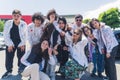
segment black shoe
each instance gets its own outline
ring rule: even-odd
[[[2,76],[2,78],[7,78],[13,74],[11,72],[7,72],[3,74],[5,75]]]
[[[94,73],[93,73],[89,76],[94,77],[99,77]]]
[[[105,76],[101,75],[103,74],[98,74],[98,77],[106,80],[109,80],[109,78]]]

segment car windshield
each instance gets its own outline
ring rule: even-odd
[[[115,36],[118,42],[120,43],[120,30],[118,31],[114,31]]]

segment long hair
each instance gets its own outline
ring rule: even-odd
[[[87,34],[86,34],[84,29],[86,28],[90,30],[91,34],[93,33],[92,28],[91,28],[87,25],[83,27],[82,30],[85,36],[88,37]]]
[[[50,38],[52,33],[55,28],[53,24],[51,23],[47,23],[46,22],[45,27],[43,31],[43,33],[41,37],[40,42],[44,40],[44,39],[48,39],[50,42]]]
[[[78,34],[79,32],[79,37],[77,41],[78,42],[82,40],[82,30],[80,29],[76,29],[73,31],[77,31]]]
[[[42,56],[45,60],[49,60],[48,48],[47,50],[46,48],[46,50],[42,52],[41,46],[42,42],[46,40],[46,42],[47,40],[49,45],[50,45],[49,41],[46,39],[44,39],[44,40],[37,44],[32,47],[32,51],[31,52],[37,55],[38,54]]]
[[[98,19],[94,18],[92,18],[89,23],[90,27],[93,29],[95,29],[92,23],[93,21],[97,21],[99,24],[100,26],[100,21]]]

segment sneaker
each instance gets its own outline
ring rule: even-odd
[[[2,78],[6,78],[10,76],[11,75],[13,74],[10,72],[6,72],[2,77]]]
[[[94,73],[93,73],[89,76],[94,77],[99,77]]]
[[[28,80],[31,80],[31,77],[29,77]]]

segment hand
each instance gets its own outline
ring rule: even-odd
[[[21,50],[22,51],[20,52],[25,51],[25,45],[19,47]]]
[[[48,48],[48,52],[49,56],[52,56],[52,50],[53,52],[52,48]]]
[[[70,31],[72,30],[72,26],[71,28],[67,23],[67,30]]]
[[[64,36],[65,34],[65,32],[63,31],[59,33],[61,34],[59,35]]]
[[[101,49],[102,54],[105,54],[105,49]]]
[[[54,47],[54,48],[56,51],[59,44],[56,44]]]
[[[110,58],[111,54],[109,53],[107,53],[106,56],[108,58]]]
[[[69,49],[65,46],[64,45],[63,50],[67,50]]]
[[[8,52],[13,52],[13,50],[14,46],[9,46],[8,48]]]
[[[89,36],[92,40],[93,39],[95,38],[93,34],[89,34]]]

